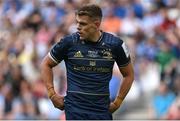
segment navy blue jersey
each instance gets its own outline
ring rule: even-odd
[[[63,38],[56,44],[54,45],[49,54],[54,62],[59,63],[63,60],[65,61],[67,72],[67,95],[65,99],[67,104],[67,105],[77,107],[77,110],[81,109],[84,111],[88,110],[89,111],[93,111],[98,112],[107,111],[109,106],[110,101],[109,96],[109,82],[112,76],[112,71],[115,60],[119,67],[125,66],[130,62],[130,58],[128,50],[124,42],[119,38],[113,35],[108,33],[103,32],[98,42],[95,43],[83,40],[80,40],[78,33],[74,33]],[[76,111],[76,108],[73,109]]]

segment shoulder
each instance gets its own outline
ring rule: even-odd
[[[108,43],[115,46],[118,46],[123,44],[123,40],[118,36],[110,33],[104,32],[104,40]]]
[[[67,35],[60,39],[62,40],[59,41],[65,41],[69,43],[74,43],[78,41],[79,39],[79,35],[76,31],[76,33],[74,33]]]
[[[54,47],[58,48],[62,48],[62,47],[64,48],[68,48],[72,46],[79,41],[79,37],[78,33],[74,33],[67,35],[59,39],[60,40],[56,43],[55,43]]]

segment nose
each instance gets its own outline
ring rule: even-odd
[[[81,28],[78,24],[77,26],[77,30],[80,31],[81,29]]]
[[[79,27],[77,27],[77,30],[80,31],[82,29]]]
[[[81,30],[81,25],[77,22],[76,24],[78,32],[79,31]]]

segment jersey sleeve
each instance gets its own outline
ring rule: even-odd
[[[67,40],[63,39],[62,39],[52,47],[48,55],[49,55],[49,56],[54,62],[58,64],[59,63],[64,59],[65,59],[65,55],[66,57],[68,43]]]
[[[124,41],[120,40],[116,46],[115,50],[116,58],[115,57],[116,63],[117,63],[119,67],[123,67],[129,64],[131,59],[130,58],[130,53],[128,48]]]

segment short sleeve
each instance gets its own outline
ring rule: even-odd
[[[58,64],[59,63],[64,59],[65,59],[65,58],[67,51],[68,42],[64,39],[62,39],[52,47],[48,55],[49,55],[49,56],[54,62]]]
[[[116,59],[115,57],[116,63],[117,63],[119,67],[123,67],[129,64],[130,60],[130,53],[128,48],[125,42],[121,40],[120,39],[117,45],[116,46],[115,51]]]

